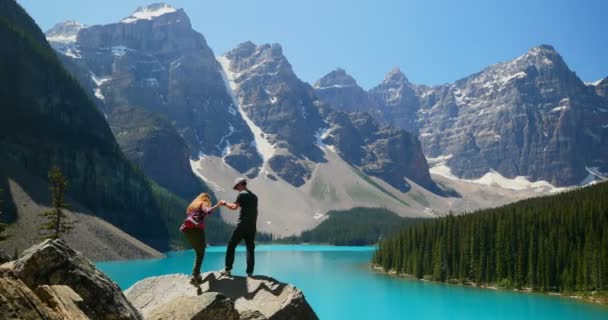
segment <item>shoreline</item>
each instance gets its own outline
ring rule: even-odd
[[[425,279],[420,279],[412,275],[404,273],[400,273],[394,270],[387,271],[384,268],[371,263],[370,264],[371,271],[393,277],[413,280],[425,282],[430,282],[453,285],[491,290],[496,290],[509,291],[519,293],[532,293],[550,296],[556,296],[569,299],[577,300],[600,306],[608,307],[608,295],[604,296],[593,296],[594,292],[590,292],[585,294],[565,294],[558,292],[548,291],[546,292],[536,291],[531,288],[522,288],[520,289],[516,288],[512,289],[496,286],[498,285],[478,285],[474,282],[468,281],[466,283],[451,281],[437,281]]]

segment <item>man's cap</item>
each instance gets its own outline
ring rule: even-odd
[[[236,179],[235,180],[233,185],[233,189],[236,189],[236,186],[240,184],[246,184],[246,182],[247,182],[245,178],[240,177]]]

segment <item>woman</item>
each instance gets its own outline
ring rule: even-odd
[[[200,271],[204,256],[206,244],[205,240],[204,223],[205,217],[213,212],[220,205],[219,203],[214,206],[211,206],[211,201],[207,193],[202,193],[195,198],[187,208],[187,218],[181,226],[180,229],[185,235],[192,246],[196,254],[195,259],[191,282],[193,284],[199,284],[202,280],[200,275]]]

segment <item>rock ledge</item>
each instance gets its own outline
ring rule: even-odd
[[[146,319],[168,319],[172,316],[181,319],[197,319],[204,309],[215,314],[221,315],[220,319],[270,319],[274,320],[301,319],[319,319],[300,290],[293,286],[265,276],[256,276],[249,278],[236,276],[224,277],[215,271],[202,274],[203,282],[200,286],[194,286],[189,283],[189,277],[182,274],[176,274],[147,278],[138,282],[125,291],[127,298]]]

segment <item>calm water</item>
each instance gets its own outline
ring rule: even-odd
[[[394,278],[372,272],[368,266],[373,247],[290,246],[259,246],[256,250],[256,274],[264,274],[295,285],[300,288],[321,319],[535,319],[604,319],[608,319],[608,307],[596,305],[560,297],[473,288]],[[174,273],[190,273],[194,254],[191,250],[169,253],[166,259],[99,263],[98,267],[105,272],[124,289],[146,277]],[[222,269],[225,249],[221,247],[208,248],[202,271]],[[234,274],[244,274],[245,256],[241,246],[235,260]]]

